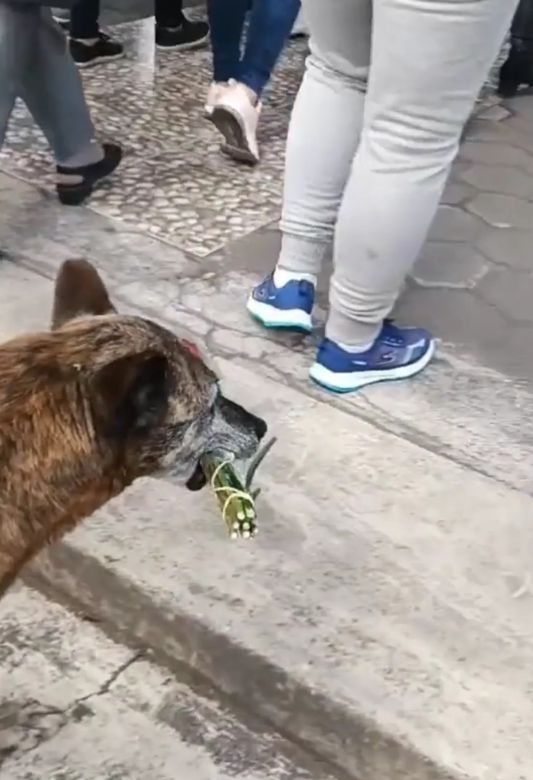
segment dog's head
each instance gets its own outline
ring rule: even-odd
[[[88,407],[94,434],[99,441],[107,442],[130,476],[157,475],[169,478],[194,490],[201,488],[206,482],[200,463],[201,456],[209,452],[231,454],[238,458],[247,458],[253,455],[267,428],[265,422],[223,395],[216,375],[204,362],[195,347],[153,322],[139,317],[121,316],[114,309],[102,280],[90,264],[82,260],[70,260],[61,267],[56,284],[52,326],[58,338],[66,337],[71,350],[71,358],[83,382],[84,403]]]

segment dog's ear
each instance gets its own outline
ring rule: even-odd
[[[90,385],[90,397],[95,423],[102,434],[109,437],[124,438],[136,434],[141,435],[162,423],[168,411],[170,389],[168,360],[165,356],[151,351],[119,358],[102,368],[92,377]]]
[[[57,329],[67,322],[81,315],[101,315],[115,311],[103,282],[94,267],[87,261],[83,259],[72,259],[64,262],[59,271],[56,281],[54,303],[52,318],[52,329]]]

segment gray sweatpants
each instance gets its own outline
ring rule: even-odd
[[[45,135],[54,153],[58,163],[82,164],[92,162],[94,130],[86,103],[78,71],[68,51],[65,36],[53,20],[50,9],[31,5],[7,5],[0,0],[0,149],[4,140],[10,115],[17,97],[22,99]]]
[[[418,256],[436,212],[452,162],[458,150],[460,134],[511,21],[518,0],[303,0],[303,8],[310,31],[310,50],[306,71],[292,114],[288,140],[282,221],[282,247],[278,267],[292,272],[318,274],[323,259],[333,253],[334,264],[327,335],[334,341],[356,346],[371,342],[394,304],[403,281]]]

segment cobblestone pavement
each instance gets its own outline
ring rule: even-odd
[[[108,63],[85,74],[84,86],[100,136],[120,140],[125,145],[125,158],[112,186],[104,187],[93,196],[90,207],[103,215],[119,219],[198,256],[205,256],[235,239],[277,218],[280,202],[284,144],[289,113],[301,75],[306,45],[302,40],[289,46],[278,71],[261,121],[262,167],[256,171],[229,161],[220,155],[218,134],[202,114],[206,88],[210,80],[210,55],[207,50],[179,53],[155,51],[153,18],[121,26],[118,34],[126,46],[127,58]],[[0,159],[5,169],[29,180],[41,179],[49,184],[49,158],[46,142],[22,108],[17,113],[8,137],[7,147]]]

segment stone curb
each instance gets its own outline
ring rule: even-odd
[[[179,664],[208,681],[242,708],[267,721],[282,735],[340,770],[339,776],[362,780],[390,780],[404,778],[411,780],[463,780],[463,774],[450,774],[411,746],[381,729],[363,712],[350,711],[339,701],[315,692],[290,676],[283,669],[239,643],[238,638],[222,633],[190,612],[171,612],[132,582],[116,575],[100,561],[61,541],[46,550],[29,568],[26,577],[30,585],[43,588],[112,632],[118,630],[126,641],[146,647],[167,664]]]

